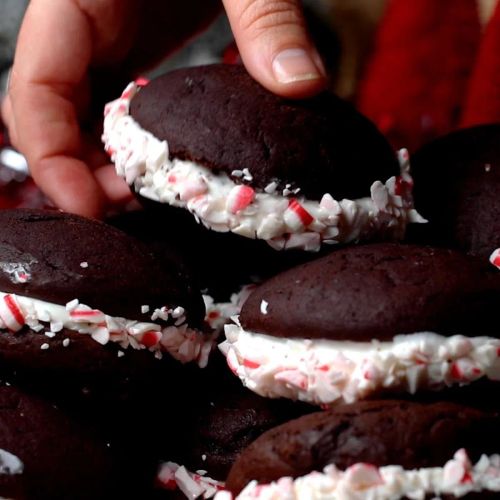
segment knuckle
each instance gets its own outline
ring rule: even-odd
[[[241,29],[254,34],[254,36],[258,36],[262,33],[272,29],[288,27],[304,27],[304,22],[301,10],[299,6],[295,0],[249,0],[241,13],[239,21]]]

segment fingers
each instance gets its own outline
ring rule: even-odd
[[[75,2],[64,0],[31,0],[20,34],[10,83],[9,98],[4,107],[4,111],[9,116],[9,125],[14,131],[16,145],[26,157],[34,180],[54,203],[65,210],[89,216],[99,216],[103,208],[104,195],[88,166],[80,160],[81,148],[80,130],[73,98],[75,89],[80,88],[90,62],[92,47],[92,34],[86,17],[78,8]]]
[[[10,98],[7,94],[2,101],[1,111],[2,117],[3,122],[7,127],[9,131],[9,138],[11,143],[17,148],[17,133],[15,121],[14,116],[12,112],[12,107]]]
[[[118,177],[115,170],[114,165],[109,164],[100,167],[94,170],[94,174],[106,197],[111,207],[118,208],[123,208],[127,206],[135,199],[130,187],[122,178]]]
[[[321,59],[308,36],[299,0],[223,0],[243,62],[252,76],[271,91],[287,97],[300,98],[312,95],[320,91],[326,85],[326,74]]]

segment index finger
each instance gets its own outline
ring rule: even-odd
[[[75,89],[79,88],[85,77],[92,55],[92,35],[89,23],[84,13],[80,11],[75,2],[64,0],[31,0],[20,32],[9,90],[12,110],[16,125],[18,146],[27,159],[35,182],[58,206],[66,210],[89,216],[100,216],[104,201],[104,195],[87,165],[79,159],[81,151],[81,141],[80,130],[73,101]]]

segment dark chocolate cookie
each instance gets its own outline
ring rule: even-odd
[[[47,403],[22,392],[12,387],[0,386],[0,448],[2,452],[2,473],[0,473],[0,493],[1,497],[35,499],[86,499],[127,498],[127,489],[133,487],[135,480],[132,467],[127,467],[125,460],[121,464],[114,456],[113,451],[87,427],[73,421],[64,413]],[[4,473],[4,451],[12,454],[20,461],[21,465],[15,460],[17,474]]]
[[[500,206],[498,193],[500,192],[500,125],[495,124],[476,127],[457,131],[430,143],[419,150],[412,158],[412,172],[414,179],[414,197],[416,208],[430,223],[411,227],[409,238],[420,242],[450,246],[487,259],[494,250],[500,246]]]
[[[160,387],[178,362],[170,359],[161,363],[154,357],[161,352],[159,340],[167,326],[186,317],[190,327],[203,327],[204,307],[201,295],[177,261],[164,253],[160,259],[139,241],[104,223],[60,212],[36,210],[2,210],[0,214],[0,316],[2,328],[0,339],[0,374],[18,384],[69,399],[85,395],[106,400],[128,399],[145,388]],[[153,320],[154,310],[165,306],[169,308],[180,306],[178,319],[163,314]],[[74,310],[65,304],[76,299],[90,308],[79,305]],[[96,315],[92,323],[85,323],[86,314]],[[144,331],[134,338],[134,327]],[[203,343],[204,337],[191,331]],[[181,331],[182,326],[169,329]],[[156,354],[148,351],[157,348]]]
[[[293,250],[286,252],[277,252],[264,242],[240,237],[229,232],[224,233],[212,231],[197,223],[190,213],[183,209],[169,206],[165,204],[155,204],[154,209],[150,209],[153,202],[143,199],[146,209],[142,211],[126,213],[110,218],[107,222],[148,245],[150,249],[162,258],[165,254],[170,255],[174,246],[182,255],[194,280],[204,292],[211,296],[217,301],[228,301],[232,293],[237,292],[242,286],[254,283],[260,283],[266,279],[294,266],[313,260],[334,250],[334,246],[324,246],[321,252],[316,253]],[[161,230],[166,226],[168,231]]]
[[[179,441],[179,450],[170,456],[164,455],[164,460],[174,460],[184,465],[190,470],[206,470],[209,477],[224,481],[232,465],[242,451],[253,441],[264,432],[282,423],[314,411],[316,407],[298,402],[292,402],[284,399],[276,400],[261,397],[244,388],[228,369],[224,359],[219,353],[212,357],[210,365],[202,372],[195,373],[190,379],[190,383],[197,394],[183,410],[187,412],[183,430],[186,436]]]
[[[20,209],[0,211],[0,290],[63,305],[76,298],[82,303],[99,309],[110,315],[149,322],[151,314],[141,312],[141,305],[148,305],[150,310],[164,306],[183,306],[191,326],[200,326],[204,314],[201,296],[175,267],[154,258],[145,246],[112,227],[97,221],[56,211]],[[25,279],[19,279],[18,271],[26,271],[29,276]]]
[[[301,193],[310,199],[319,200],[327,190],[337,199],[364,197],[374,181],[387,179],[399,173],[399,167],[393,151],[377,128],[349,104],[327,92],[306,101],[290,101],[272,94],[253,80],[242,66],[214,65],[178,70],[157,78],[142,89],[132,102],[131,115],[142,127],[161,140],[167,140],[171,157],[195,161],[214,170],[231,174],[233,170],[247,168],[252,172],[254,187],[262,189],[277,179],[282,190],[288,184],[301,187]]]
[[[299,477],[315,470],[320,471],[328,464],[335,464],[338,468],[343,469],[360,462],[381,466],[386,465],[400,465],[406,469],[443,466],[460,448],[465,448],[474,463],[481,455],[497,453],[500,448],[500,435],[496,430],[500,422],[499,415],[449,403],[437,403],[430,405],[397,401],[373,401],[344,406],[333,410],[311,414],[279,426],[263,434],[242,453],[231,470],[226,483],[231,492],[238,492],[251,480],[267,483],[286,476]]]
[[[443,335],[461,334],[474,336],[487,334],[497,338],[500,325],[496,311],[500,302],[500,283],[495,270],[490,264],[451,250],[396,244],[377,244],[343,249],[317,260],[278,275],[256,289],[245,302],[239,319],[244,330],[279,337],[293,337],[356,341],[391,340],[395,335],[416,332],[436,332]],[[262,310],[263,301],[267,303],[265,314]]]

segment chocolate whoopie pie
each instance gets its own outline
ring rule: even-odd
[[[125,213],[109,218],[107,222],[141,241],[162,258],[165,253],[169,257],[174,246],[182,256],[194,280],[198,283],[201,290],[218,302],[228,302],[233,294],[249,284],[260,283],[266,279],[294,266],[304,263],[331,251],[336,247],[326,246],[318,253],[290,250],[286,252],[277,252],[263,241],[236,237],[232,234],[211,231],[196,222],[188,211],[163,204],[160,208]],[[168,232],[159,231],[158,228],[168,225]]]
[[[385,243],[341,249],[323,258],[282,273],[255,289],[244,304],[237,324],[226,326],[226,341],[220,346],[232,370],[248,388],[263,396],[293,398],[322,405],[343,402],[351,402],[384,393],[442,389],[447,386],[467,384],[483,378],[492,381],[500,380],[500,321],[497,313],[500,302],[500,276],[489,263],[451,250]]]
[[[183,410],[186,414],[183,431],[186,436],[179,440],[179,450],[168,450],[170,455],[163,458],[176,461],[193,471],[202,469],[207,471],[209,476],[218,480],[224,480],[234,462],[243,449],[265,431],[291,419],[316,411],[314,406],[282,399],[276,400],[261,397],[243,387],[227,368],[224,357],[219,353],[215,353],[207,368],[194,374],[190,381],[198,396],[192,399]]]
[[[190,386],[184,388],[197,396],[181,406],[177,405],[177,411],[183,413],[183,424],[178,430],[177,450],[173,448],[170,443],[166,446],[162,457],[164,461],[159,469],[157,481],[158,491],[158,498],[209,498],[220,488],[236,458],[247,446],[265,431],[291,419],[316,411],[314,406],[282,399],[263,398],[243,387],[227,368],[224,357],[219,353],[214,353],[207,368],[193,373],[189,380]],[[196,471],[204,471],[203,475]]]
[[[154,357],[175,358],[183,362],[194,361],[205,364],[212,342],[202,334],[204,307],[201,295],[186,279],[175,262],[158,259],[138,241],[111,227],[100,222],[54,211],[30,210],[1,210],[0,218],[0,372],[5,376],[50,386],[76,385],[82,388],[90,385],[97,389],[127,382],[143,376],[159,376],[166,364],[158,362]]]
[[[376,127],[349,104],[329,93],[304,101],[290,101],[274,95],[255,82],[241,66],[214,65],[178,70],[158,78],[144,86],[144,82],[130,84],[120,98],[106,106],[103,141],[119,172],[142,197],[187,209],[209,229],[267,241],[275,249],[301,249],[317,251],[323,243],[345,243],[373,237],[401,238],[408,222],[421,220],[413,208],[411,196],[412,183],[405,156],[399,164],[394,152]]]
[[[412,225],[409,237],[414,241],[449,246],[483,258],[488,258],[494,250],[500,247],[500,207],[498,194],[500,190],[500,123],[475,127],[457,131],[434,141],[420,149],[412,158],[412,171],[415,181],[414,195],[416,208],[430,223],[423,225]]]
[[[5,498],[34,500],[59,499],[88,499],[133,498],[126,493],[135,490],[135,480],[134,467],[123,458],[119,459],[114,453],[113,447],[109,447],[87,426],[75,422],[64,413],[48,403],[25,393],[16,388],[0,385],[0,497]]]
[[[267,431],[243,451],[231,470],[225,486],[236,495],[249,484],[238,498],[343,498],[395,500],[403,498],[454,498],[480,492],[479,498],[495,498],[500,490],[500,457],[497,453],[500,445],[500,435],[497,431],[500,420],[498,413],[490,413],[450,403],[437,403],[430,405],[397,401],[371,401],[342,406],[330,411],[310,414]]]

